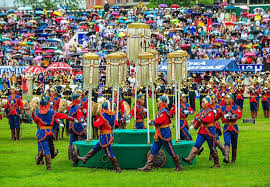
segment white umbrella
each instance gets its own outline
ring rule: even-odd
[[[247,10],[251,9],[246,5],[242,5],[241,7],[240,5],[240,9]]]
[[[27,6],[25,7],[19,7],[18,10],[23,11],[31,11],[32,9],[32,7]]]

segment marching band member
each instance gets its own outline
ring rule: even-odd
[[[162,145],[163,145],[167,152],[169,153],[173,160],[176,166],[176,171],[180,171],[183,170],[182,164],[181,163],[179,157],[173,148],[171,139],[172,137],[171,131],[169,126],[171,122],[170,118],[170,114],[168,109],[167,106],[168,100],[166,97],[162,96],[158,98],[158,102],[157,105],[159,110],[156,119],[150,122],[150,125],[154,125],[155,127],[155,132],[154,141],[151,148],[150,154],[144,167],[140,168],[139,169],[139,170],[144,171],[151,171],[151,170],[153,166],[153,162],[155,157],[158,153]]]
[[[22,97],[18,95],[15,86],[11,86],[10,90],[10,94],[7,98],[7,105],[2,110],[2,111],[6,111],[11,131],[11,140],[20,140],[20,118],[22,114],[23,106]],[[16,137],[15,135],[16,132]]]
[[[187,102],[187,98],[186,100],[187,95],[183,93],[181,93],[180,96],[180,130],[180,136],[181,140],[185,140],[192,141],[192,137],[189,132],[188,129],[189,129],[187,119],[188,115],[191,114],[191,115],[195,113],[194,112],[193,110]],[[174,115],[175,113],[175,104],[170,111],[170,115]]]
[[[225,163],[229,163],[229,157],[230,145],[232,145],[232,163],[235,163],[236,158],[237,146],[238,135],[239,133],[238,127],[236,121],[242,117],[242,113],[239,106],[234,104],[233,101],[233,97],[231,94],[227,94],[225,98],[225,107],[224,105],[221,109],[223,114],[221,118],[221,119],[224,124],[223,132],[225,145],[225,154],[224,161]]]
[[[201,84],[198,89],[198,90],[200,94],[200,106],[202,109],[202,99],[207,96],[208,92],[207,85],[206,86],[206,81],[204,80],[202,80]]]
[[[262,102],[262,107],[264,112],[264,116],[265,118],[269,118],[269,114],[270,108],[269,110],[270,96],[270,87],[268,87],[268,84],[265,80],[264,85],[264,86],[261,93],[262,99],[261,104]]]
[[[43,155],[45,158],[47,170],[51,170],[51,163],[50,159],[52,159],[58,154],[58,150],[55,151],[55,146],[54,148],[53,140],[57,138],[56,137],[53,129],[54,121],[60,119],[66,119],[73,120],[73,118],[69,117],[64,114],[58,113],[50,107],[49,102],[49,98],[47,97],[43,97],[40,102],[40,107],[35,111],[34,118],[35,123],[39,126],[37,134],[38,142],[38,155],[36,158],[36,165],[40,165],[43,159]]]
[[[72,102],[68,108],[67,110],[69,114],[69,116],[73,117],[75,120],[74,122],[70,122],[69,128],[70,136],[70,142],[68,152],[68,158],[71,159],[70,154],[71,156],[70,152],[72,147],[73,142],[86,139],[86,133],[84,127],[86,124],[82,110],[80,106],[80,100],[78,100],[79,96],[78,94],[73,94],[72,97]]]
[[[2,83],[3,87],[0,91],[0,95],[2,99],[6,99],[10,94],[10,90],[7,86],[7,84],[8,83],[4,82]]]
[[[225,97],[229,92],[230,94],[230,89],[228,88],[227,87],[225,80],[222,80],[220,88],[217,93],[218,104],[221,106],[224,106],[225,105],[224,100],[225,102]]]
[[[129,105],[130,106],[131,106],[132,96],[132,87],[130,86],[130,82],[128,81],[126,81],[126,85],[123,89],[123,98]]]
[[[100,132],[99,142],[83,157],[78,156],[78,160],[80,160],[85,164],[87,161],[89,159],[102,149],[103,149],[105,153],[109,158],[114,166],[114,171],[117,172],[121,172],[121,169],[119,164],[113,152],[112,153],[111,145],[113,141],[114,137],[113,136],[113,130],[117,125],[118,127],[118,122],[115,117],[114,112],[109,109],[110,107],[110,103],[107,99],[102,105],[102,108],[100,113],[97,117],[95,122],[94,123],[95,128],[99,128]]]
[[[146,117],[147,110],[146,109],[144,106],[144,96],[141,94],[140,93],[137,97],[136,114],[136,129],[145,129],[144,120]],[[130,113],[128,118],[128,122],[134,115],[134,106]]]
[[[253,81],[253,84],[250,88],[249,86],[248,94],[250,94],[250,101],[249,99],[250,104],[251,116],[252,119],[256,119],[257,117],[258,108],[259,104],[257,100],[257,99],[259,96],[260,91],[255,88],[257,87],[255,81]]]
[[[234,92],[236,95],[235,104],[239,106],[242,112],[243,108],[244,98],[243,96],[245,91],[245,87],[242,83],[242,81],[240,78],[238,81],[238,85],[236,86],[236,90],[234,90]]]
[[[214,164],[212,168],[216,168],[220,167],[218,153],[215,146],[216,134],[214,123],[215,119],[215,115],[210,105],[211,103],[211,98],[207,96],[207,97],[203,98],[202,101],[202,108],[199,113],[198,113],[194,119],[193,124],[195,124],[194,127],[196,129],[200,128],[196,141],[194,146],[190,152],[188,157],[186,158],[182,157],[183,161],[188,162],[186,163],[192,164],[192,162],[194,158],[199,151],[204,142],[207,141],[210,151],[210,152],[213,156],[214,160]]]
[[[77,92],[79,95],[80,105],[82,110],[85,117],[85,118],[87,117],[88,105],[88,101],[87,97],[85,97],[84,93],[82,88],[79,88],[77,91]]]
[[[196,95],[195,91],[197,90],[197,85],[194,81],[194,79],[192,76],[190,79],[189,92],[189,96],[190,106],[193,110],[194,111],[195,111],[196,105],[195,98],[196,100]]]

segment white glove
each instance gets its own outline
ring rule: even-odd
[[[143,110],[146,114],[147,110],[145,107]]]
[[[216,115],[217,112],[215,108],[213,111]]]
[[[64,127],[64,123],[60,120],[58,122],[60,127]]]
[[[87,111],[86,109],[85,109],[83,109],[83,113],[85,113],[86,115]]]
[[[66,110],[65,109],[63,113],[67,114],[68,111]]]
[[[3,108],[2,107],[1,112],[4,112],[5,110],[5,108]]]
[[[230,119],[230,115],[229,114],[225,114],[224,117],[226,119]]]
[[[193,130],[194,128],[193,124],[191,124],[189,128],[189,130]]]
[[[192,110],[188,112],[190,113],[189,114],[193,115],[194,113],[194,111]]]
[[[87,126],[87,124],[88,123],[84,122],[83,121],[82,126]]]
[[[184,110],[183,112],[185,115],[189,114],[189,111],[188,110]]]
[[[128,119],[130,118],[126,119],[126,123],[130,123],[130,119]]]
[[[77,123],[78,123],[78,121],[75,117],[74,119],[74,122]]]

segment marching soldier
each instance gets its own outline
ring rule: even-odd
[[[150,154],[147,159],[147,161],[144,167],[140,168],[139,169],[139,170],[144,171],[150,171],[153,167],[153,162],[155,157],[158,153],[162,145],[164,146],[165,150],[169,153],[173,160],[176,166],[176,171],[180,171],[184,169],[183,168],[181,163],[179,157],[173,148],[171,139],[172,137],[171,131],[169,126],[171,122],[170,118],[170,114],[167,106],[168,102],[168,99],[164,96],[158,97],[158,101],[157,105],[159,110],[156,119],[151,121],[150,124],[155,126],[155,132],[154,141],[151,148]]]
[[[165,91],[166,84],[165,86],[166,81],[162,78],[158,78],[159,84],[156,88],[156,99],[160,98],[159,97],[164,95]]]
[[[121,92],[120,94],[120,95],[118,99],[119,99],[118,117],[118,120],[119,128],[123,129],[123,127],[124,129],[126,124],[125,121],[125,109],[123,101],[124,103],[124,101],[121,96]],[[110,102],[111,106],[114,105],[114,111],[113,111],[116,115],[117,111],[117,90],[115,90],[114,94],[115,94],[113,98],[110,99]]]
[[[264,116],[265,118],[269,118],[269,113],[270,109],[269,111],[270,95],[270,87],[267,86],[269,85],[265,80],[264,84],[264,88],[263,86],[261,94],[262,98],[262,102],[261,100],[263,110],[264,112]]]
[[[63,95],[65,99],[71,101],[72,99],[71,100],[72,92],[72,88],[69,86],[70,82],[68,81],[66,81],[66,85],[64,89],[63,90]]]
[[[36,97],[41,97],[42,93],[43,93],[43,89],[41,83],[39,81],[35,81],[35,86],[33,90],[32,91],[32,92],[35,98]]]
[[[98,95],[98,88],[94,88],[93,90],[92,88],[92,101],[96,103],[97,103]],[[87,95],[86,93],[85,95]]]
[[[78,160],[80,160],[85,164],[87,161],[89,159],[102,149],[103,149],[105,153],[109,158],[114,166],[114,171],[117,172],[121,172],[121,169],[119,164],[113,152],[112,151],[111,145],[113,141],[113,130],[117,125],[118,127],[118,123],[114,114],[109,108],[110,108],[110,103],[107,99],[102,105],[102,109],[99,115],[96,119],[94,123],[94,126],[100,130],[99,142],[83,157],[78,156]]]
[[[201,85],[200,85],[198,90],[200,94],[200,106],[202,109],[202,99],[207,96],[208,92],[207,85],[206,86],[206,81],[204,80],[202,80]]]
[[[191,77],[190,80],[189,89],[188,87],[189,94],[189,98],[190,106],[193,110],[194,112],[195,110],[196,105],[195,102],[196,95],[195,91],[197,90],[197,85],[195,81],[194,83],[194,78]]]
[[[55,111],[57,112],[59,108],[60,100],[60,99],[57,94],[57,92],[55,88],[51,88],[53,89],[50,89],[50,96],[49,100],[50,108]],[[56,137],[57,140],[58,137],[59,127],[59,123],[60,122],[56,121],[54,123],[53,129],[55,133]]]
[[[69,128],[70,136],[70,142],[68,150],[68,158],[71,159],[71,151],[72,145],[74,141],[85,140],[86,138],[86,133],[84,127],[86,124],[84,117],[83,112],[80,106],[79,94],[73,94],[72,97],[72,102],[68,108],[67,110],[69,114],[69,116],[73,117],[75,120],[74,122],[70,122]]]
[[[87,97],[85,97],[84,93],[82,88],[79,88],[77,91],[77,92],[79,96],[79,98],[78,98],[80,102],[80,106],[83,112],[85,118],[87,117],[88,105],[88,101]]]
[[[146,117],[147,110],[146,109],[144,106],[144,96],[141,94],[140,93],[137,97],[136,114],[136,129],[145,129],[144,120]],[[133,109],[132,109],[128,118],[128,122],[134,115],[134,106]]]
[[[192,164],[194,157],[198,154],[201,147],[205,141],[207,141],[210,151],[210,152],[213,156],[214,160],[214,164],[212,168],[216,168],[220,167],[218,153],[216,149],[215,143],[216,137],[216,132],[214,124],[213,124],[215,119],[215,115],[210,105],[211,103],[211,98],[207,96],[202,99],[202,108],[198,114],[196,116],[193,121],[194,127],[196,129],[200,128],[196,141],[194,146],[190,152],[188,157],[186,158],[182,157],[183,161],[188,162],[186,163]]]
[[[108,101],[112,96],[112,92],[111,88],[105,87],[104,86],[103,95]]]
[[[169,109],[172,108],[172,107],[174,103],[174,88],[172,87],[167,86],[165,89],[165,94],[169,95],[168,96],[169,102],[168,107]]]
[[[38,142],[38,154],[36,158],[36,164],[38,165],[42,164],[43,156],[45,156],[45,158],[47,170],[51,170],[51,159],[56,158],[54,157],[58,154],[58,150],[55,151],[55,147],[53,143],[53,140],[57,138],[56,137],[53,129],[54,121],[55,120],[66,119],[73,120],[73,118],[69,117],[64,114],[58,113],[50,107],[49,103],[49,99],[47,97],[43,97],[40,102],[40,108],[35,111],[34,118],[35,123],[39,126],[37,134]]]
[[[242,117],[242,113],[239,106],[234,104],[233,103],[233,97],[231,94],[227,94],[225,98],[225,104],[221,109],[223,114],[221,118],[224,125],[223,131],[225,146],[225,154],[224,161],[225,163],[229,163],[229,157],[230,145],[232,145],[232,159],[231,164],[235,163],[236,159],[237,147],[237,143],[239,131],[238,128],[237,123],[236,121]]]
[[[144,98],[144,102],[143,106],[146,107],[146,94],[150,94],[148,93],[146,93],[146,88],[144,87],[140,87],[137,92],[138,95],[141,94],[145,97],[142,98]]]
[[[187,118],[189,114],[194,114],[194,112],[193,110],[187,102],[186,95],[183,93],[181,93],[180,96],[180,106],[179,104],[180,110],[180,136],[181,140],[185,140],[192,141],[192,137],[190,133],[188,131],[189,127],[188,126]],[[170,115],[174,115],[175,113],[175,104],[170,111]]]
[[[45,92],[46,94],[46,96],[50,97],[50,89],[52,89],[54,85],[54,82],[52,81],[49,82],[49,87],[47,88]]]
[[[225,103],[225,97],[229,92],[230,94],[230,89],[228,88],[227,87],[225,80],[222,80],[220,88],[217,93],[217,96],[218,102],[220,106],[224,106],[225,105],[224,101]]]
[[[11,131],[11,140],[20,140],[20,116],[21,118],[23,108],[22,97],[18,95],[15,86],[11,86],[10,90],[10,94],[7,98],[7,105],[2,110],[2,111],[6,111]],[[16,137],[15,135],[16,132]]]
[[[213,93],[216,94],[217,94],[218,88],[218,87],[215,83],[213,79],[211,78],[209,81],[209,94]]]
[[[217,103],[217,96],[213,93],[210,95],[212,104],[210,105],[215,115],[215,119],[214,124],[216,132],[216,137],[215,144],[222,152],[224,156],[225,152],[223,145],[221,143],[219,136],[223,135],[222,134],[221,126],[220,125],[219,121],[218,121],[221,116],[222,116],[222,112],[221,108]],[[209,158],[210,161],[211,159],[212,161],[213,157],[210,153]]]
[[[126,81],[126,85],[123,89],[123,98],[129,105],[130,106],[131,106],[132,96],[133,92],[132,94],[132,87],[130,86],[130,82],[128,81]]]
[[[10,90],[7,86],[7,82],[4,82],[2,83],[3,87],[0,91],[0,95],[2,99],[6,99],[10,94]]]

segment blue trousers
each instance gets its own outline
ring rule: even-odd
[[[70,133],[70,144],[68,145],[72,145],[73,143],[73,142],[81,140],[85,140],[86,139],[86,135],[84,133],[81,135],[79,135],[75,133],[71,130],[69,131]]]
[[[154,141],[151,148],[151,154],[154,156],[156,156],[158,153],[162,145],[163,145],[166,151],[172,156],[178,155],[177,154],[173,148],[171,139],[170,141],[165,141],[160,138],[159,137],[157,143],[154,139]]]
[[[53,126],[53,130],[59,131],[59,123],[55,121]]]
[[[187,128],[185,125],[184,120],[180,120],[180,136],[181,140],[185,140],[192,141],[192,137]]]
[[[143,122],[138,122],[137,120],[136,125],[136,129],[145,129],[144,122],[142,121]]]
[[[20,125],[20,120],[18,115],[10,115],[8,118],[9,123],[10,127],[10,129],[20,128],[20,127],[19,123]]]
[[[207,142],[211,153],[216,152],[217,152],[216,148],[215,143],[214,143],[216,139],[215,128],[214,126],[208,128],[210,132],[213,136],[211,136],[207,134],[198,134],[194,147],[196,147],[199,151],[201,147],[206,140]]]
[[[42,151],[44,155],[50,155],[50,147],[53,146],[53,137],[52,135],[48,135],[45,139],[40,142],[38,142],[38,151]]]
[[[107,146],[102,148],[100,145],[99,141],[93,148],[93,149],[95,153],[101,150],[102,149],[103,149],[107,157],[108,156],[110,158],[111,158],[115,157],[114,153],[113,153],[111,148],[111,144],[110,144]]]
[[[244,101],[243,99],[236,99],[235,105],[236,104],[237,105],[242,109],[243,109],[243,105]]]
[[[262,102],[262,107],[264,111],[268,111],[269,109],[269,103],[266,101],[262,101],[261,104]]]
[[[253,112],[257,112],[258,110],[258,106],[257,102],[250,102],[250,110]]]
[[[233,149],[237,149],[238,135],[235,131],[226,131],[224,134],[223,132],[225,145],[230,146],[231,144]],[[235,125],[236,130],[238,131],[238,127]]]

